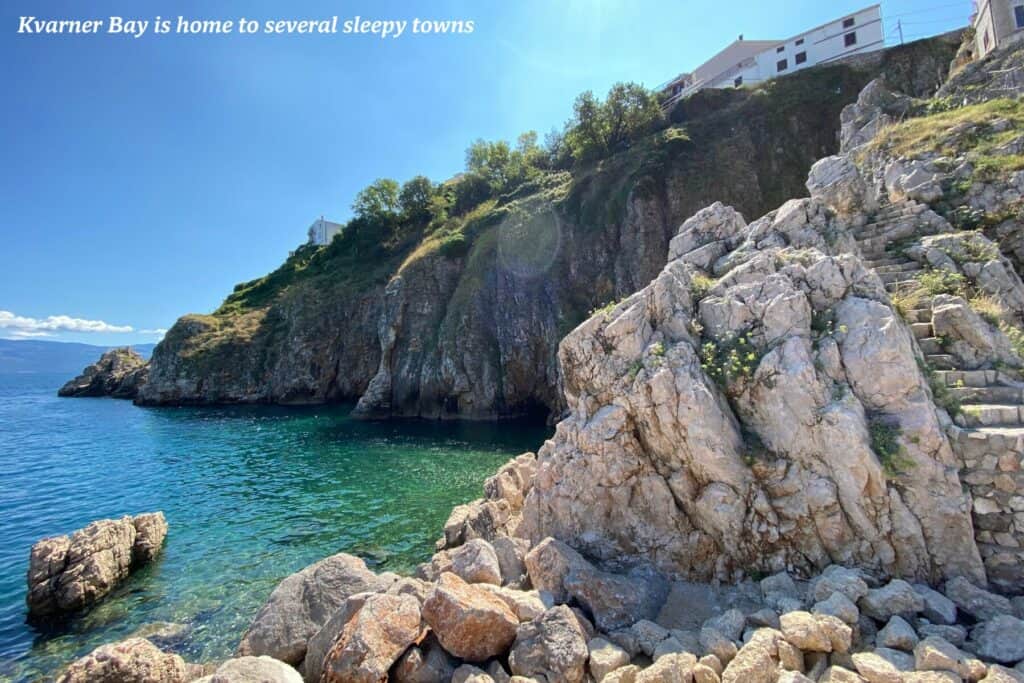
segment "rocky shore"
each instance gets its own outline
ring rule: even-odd
[[[254,680],[350,681],[787,683],[1024,682],[1024,284],[1018,274],[1024,199],[1024,80],[1003,78],[1008,69],[1024,72],[1024,46],[1015,46],[979,63],[961,64],[935,100],[915,100],[873,80],[842,113],[840,151],[813,164],[806,185],[809,196],[791,200],[750,223],[733,207],[716,202],[683,221],[668,245],[668,262],[644,287],[597,311],[562,339],[557,352],[565,414],[549,442],[509,462],[485,482],[483,498],[453,509],[434,556],[410,577],[373,573],[355,556],[336,554],[285,579],[258,613],[226,668],[261,671]],[[138,638],[74,663],[62,680],[186,681],[200,672]],[[219,670],[206,680],[248,680]]]
[[[147,380],[149,369],[148,362],[130,347],[122,347],[105,352],[97,362],[85,368],[82,374],[64,384],[58,391],[58,395],[64,397],[90,397],[109,396],[115,398],[135,399],[140,388]]]

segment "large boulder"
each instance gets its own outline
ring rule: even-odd
[[[575,683],[583,682],[585,676],[588,651],[586,637],[570,607],[561,605],[552,608],[532,621],[520,624],[509,657],[509,665],[514,675]]]
[[[462,659],[473,662],[483,662],[504,653],[515,639],[519,619],[503,600],[483,588],[469,584],[454,574],[447,572],[440,576],[434,588],[423,605],[423,618],[433,631],[446,651]]]
[[[43,539],[32,547],[29,560],[27,602],[30,618],[41,618],[82,609],[101,600],[134,570],[153,559],[161,548],[167,531],[167,523],[161,511],[132,517],[96,521],[70,535]]]
[[[984,659],[1010,665],[1024,661],[1024,621],[1008,615],[997,615],[987,621],[983,622],[972,631],[971,638],[974,642],[975,652]]]
[[[58,683],[184,683],[192,679],[189,667],[180,656],[163,652],[144,638],[132,638],[126,640],[101,646],[84,657],[73,662],[57,679]]]
[[[846,156],[830,156],[820,160],[813,165],[809,173],[806,185],[811,197],[817,199],[838,213],[847,214],[866,211],[872,209],[875,202],[868,191],[867,185],[861,177],[856,165]]]
[[[130,347],[122,347],[105,352],[96,363],[86,367],[80,375],[64,384],[58,391],[58,395],[65,397],[87,397],[108,396],[133,399],[137,394],[140,388],[145,382],[148,374],[148,362]]]
[[[1011,601],[1005,597],[988,591],[961,577],[956,577],[946,583],[944,591],[946,595],[959,609],[977,620],[985,620],[994,618],[1001,615],[1013,615],[1014,611]]]
[[[444,650],[433,634],[429,634],[419,645],[410,648],[403,654],[395,665],[392,673],[395,683],[432,683],[450,680],[458,662]]]
[[[549,537],[532,549],[525,559],[526,566],[530,580],[537,589],[550,592],[557,601],[575,600],[592,614],[598,630],[608,632],[629,626],[638,621],[656,617],[669,592],[669,582],[656,572],[643,568],[636,568],[628,575],[605,572],[598,569],[568,545]]]
[[[237,650],[238,655],[267,655],[293,665],[299,664],[305,656],[308,641],[321,628],[348,597],[357,593],[383,591],[393,582],[393,578],[378,576],[368,569],[360,558],[342,552],[313,564],[286,578],[276,587],[243,636]]]
[[[193,683],[301,683],[302,678],[294,668],[280,661],[264,655],[264,656],[248,656],[230,659],[221,664],[214,673],[195,680]]]
[[[324,659],[321,679],[322,683],[377,683],[387,679],[390,668],[408,647],[419,639],[422,633],[420,604],[413,596],[378,594],[369,596],[360,610],[348,622]]]

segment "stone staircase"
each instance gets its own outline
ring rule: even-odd
[[[997,370],[969,370],[958,367],[955,357],[944,352],[942,341],[934,332],[930,299],[922,299],[913,310],[904,311],[904,315],[928,364],[953,397],[960,401],[963,410],[953,418],[957,425],[980,436],[986,434],[1009,436],[1024,436],[1024,390],[1019,382]],[[892,249],[893,243],[916,234],[916,218],[928,208],[911,200],[887,205],[880,209],[870,222],[853,232],[866,264],[878,273],[890,295],[917,287],[916,276],[923,270],[917,262]]]

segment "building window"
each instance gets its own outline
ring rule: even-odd
[[[983,38],[984,48],[987,51],[989,47],[990,41],[990,36],[988,30],[986,30]]]
[[[777,62],[777,71],[780,72],[785,71],[788,67],[788,60],[784,59]]]
[[[734,87],[741,87],[743,83],[743,76],[739,76],[734,79]]]
[[[795,63],[798,65],[806,63],[807,59],[806,52],[800,52],[795,55]]]
[[[1014,7],[1015,20],[1017,29],[1024,28],[1024,5],[1018,5]]]
[[[776,52],[779,53],[783,52],[785,48],[784,44],[783,46],[779,46],[776,48]]]
[[[856,45],[857,39],[856,32],[852,32],[844,35],[844,43],[846,47]]]
[[[846,19],[843,22],[843,28],[849,28],[855,25],[855,18],[851,17]]]
[[[796,39],[795,44],[796,46],[800,46],[804,44],[804,39],[802,38],[797,40]]]

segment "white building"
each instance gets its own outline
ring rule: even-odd
[[[316,245],[328,245],[335,236],[341,233],[344,227],[342,224],[326,221],[322,216],[313,222],[308,231],[309,243]]]
[[[975,31],[975,53],[977,57],[984,57],[997,47],[1021,40],[1024,36],[1024,0],[976,0],[976,10],[972,20]]]
[[[751,86],[813,66],[827,63],[856,54],[877,50],[884,46],[884,41],[880,5],[873,5],[796,35],[786,40],[745,40],[742,36],[692,72],[681,74],[663,85],[660,89],[664,98],[663,107],[667,108],[680,99],[706,88],[726,88]]]

